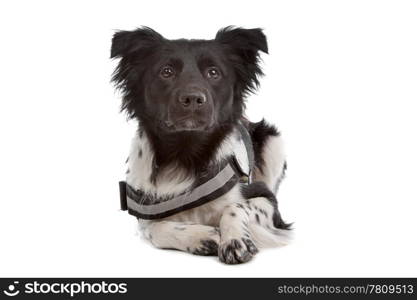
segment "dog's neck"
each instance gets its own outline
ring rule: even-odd
[[[233,125],[229,124],[215,130],[206,132],[188,131],[168,133],[155,132],[144,127],[139,128],[139,135],[143,135],[144,131],[153,152],[153,170],[152,179],[156,180],[159,172],[162,172],[165,168],[174,166],[188,175],[195,176],[202,172],[205,172],[208,166],[212,161],[221,143],[233,129]]]

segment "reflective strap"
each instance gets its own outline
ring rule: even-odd
[[[128,196],[127,197],[127,206],[131,214],[137,215],[142,218],[149,219],[159,218],[174,214],[181,208],[186,207],[195,202],[199,202],[196,206],[201,205],[200,199],[210,195],[225,187],[229,190],[237,183],[237,176],[235,176],[235,171],[229,163],[217,174],[217,175],[201,185],[197,187],[190,192],[159,203],[146,205],[140,204],[136,201]],[[212,200],[207,198],[205,202]],[[219,195],[215,196],[219,198]]]
[[[244,125],[239,121],[237,126],[239,130],[245,148],[249,166],[248,167],[249,172],[246,174],[248,178],[248,182],[252,181],[251,180],[251,173],[254,167],[255,162],[253,145],[252,140],[250,134]],[[244,170],[243,166],[239,166],[243,169]],[[237,162],[240,164],[240,161]]]

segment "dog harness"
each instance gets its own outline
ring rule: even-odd
[[[170,197],[158,197],[140,190],[136,190],[124,181],[119,181],[120,200],[121,210],[126,211],[137,218],[151,220],[164,218],[189,209],[197,207],[216,199],[230,191],[238,182],[249,184],[251,180],[251,175],[254,165],[254,151],[250,135],[245,126],[239,122],[237,126],[240,135],[239,142],[243,144],[244,153],[236,153],[216,166],[216,170],[211,170],[200,177],[190,190],[176,196]],[[247,164],[242,155],[247,156]]]

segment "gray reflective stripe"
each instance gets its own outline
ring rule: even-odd
[[[235,172],[231,166],[228,163],[217,175],[203,184],[197,187],[189,193],[175,197],[167,201],[155,204],[149,205],[143,205],[139,204],[129,197],[127,197],[127,204],[128,208],[143,214],[149,215],[158,214],[178,208],[195,201],[215,191],[220,188],[229,180],[234,176]]]
[[[248,159],[249,166],[249,171],[250,173],[253,169],[254,165],[254,151],[251,137],[248,131],[244,125],[239,121],[238,123],[238,127],[243,141]]]

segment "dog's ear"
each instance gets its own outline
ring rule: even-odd
[[[110,58],[118,58],[123,57],[138,51],[144,49],[150,48],[161,43],[165,39],[161,35],[152,29],[148,27],[142,27],[132,31],[119,31],[115,33],[112,39],[111,54]]]
[[[214,40],[226,47],[227,47],[230,61],[234,64],[240,86],[240,90],[242,94],[249,92],[251,92],[258,87],[259,83],[258,77],[263,75],[262,71],[259,65],[260,59],[260,52],[268,53],[268,49],[267,40],[265,35],[260,28],[246,29],[229,26],[218,31]]]
[[[228,26],[219,30],[216,35],[215,40],[223,44],[226,44],[231,46],[245,54],[251,56],[256,55],[260,51],[268,54],[268,49],[266,37],[260,28],[249,29],[237,28],[232,26]]]

